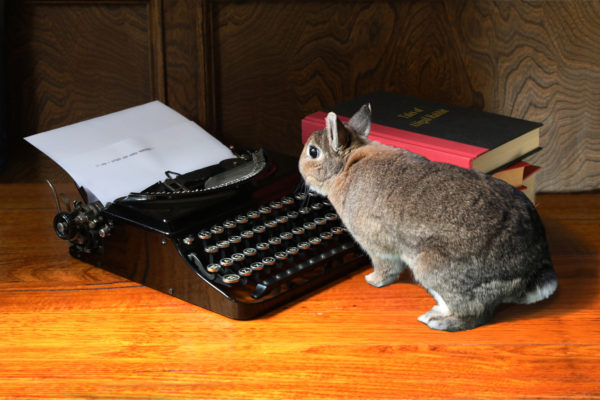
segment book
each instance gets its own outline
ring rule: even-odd
[[[327,111],[334,111],[343,122],[347,122],[352,115],[365,103],[370,103],[372,107],[372,123],[369,138],[384,144],[401,147],[424,156],[432,161],[444,162],[489,173],[500,169],[539,150],[539,131],[542,124],[534,122],[472,109],[386,92],[379,91],[357,97],[347,102],[338,104],[329,110],[312,113],[302,120],[302,141],[306,141],[312,132],[324,128]]]
[[[500,179],[517,188],[523,192],[530,200],[535,205],[535,176],[541,169],[541,167],[533,165],[523,161],[518,161],[505,168],[492,174],[494,178]]]
[[[527,165],[524,170],[523,183],[519,188],[529,199],[533,204],[536,204],[535,199],[535,178],[537,173],[541,168],[538,166],[531,165]]]
[[[523,161],[518,161],[512,164],[507,167],[496,172],[491,175],[498,179],[500,179],[506,182],[515,187],[519,187],[523,185],[525,169],[529,164]]]

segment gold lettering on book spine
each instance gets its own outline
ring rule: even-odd
[[[420,127],[420,126],[428,124],[435,119],[436,119],[448,113],[450,111],[447,109],[442,108],[425,115],[418,120],[410,122],[409,124],[414,127]]]
[[[398,118],[409,119],[414,117],[424,111],[424,110],[417,107],[415,107],[410,111],[404,112],[397,115]]]

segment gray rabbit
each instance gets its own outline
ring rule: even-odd
[[[479,172],[432,161],[403,149],[378,144],[367,139],[371,124],[371,105],[365,105],[344,125],[333,112],[327,115],[325,129],[313,133],[306,143],[299,161],[299,169],[307,185],[316,192],[327,196],[351,234],[371,259],[374,271],[365,277],[367,282],[377,287],[385,286],[397,280],[401,271],[408,266],[415,278],[437,301],[437,305],[417,319],[433,329],[455,331],[475,328],[487,322],[501,303],[531,304],[547,298],[557,289],[557,280],[550,257],[543,226],[535,208],[521,192],[506,183]]]

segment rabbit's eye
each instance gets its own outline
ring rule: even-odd
[[[313,146],[309,146],[308,153],[311,158],[314,159],[318,158],[320,154],[320,150],[317,147]]]

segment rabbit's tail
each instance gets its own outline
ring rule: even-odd
[[[543,266],[532,279],[529,284],[523,295],[513,300],[514,303],[525,304],[531,304],[545,299],[551,296],[557,288],[557,277],[550,262],[549,264]]]

